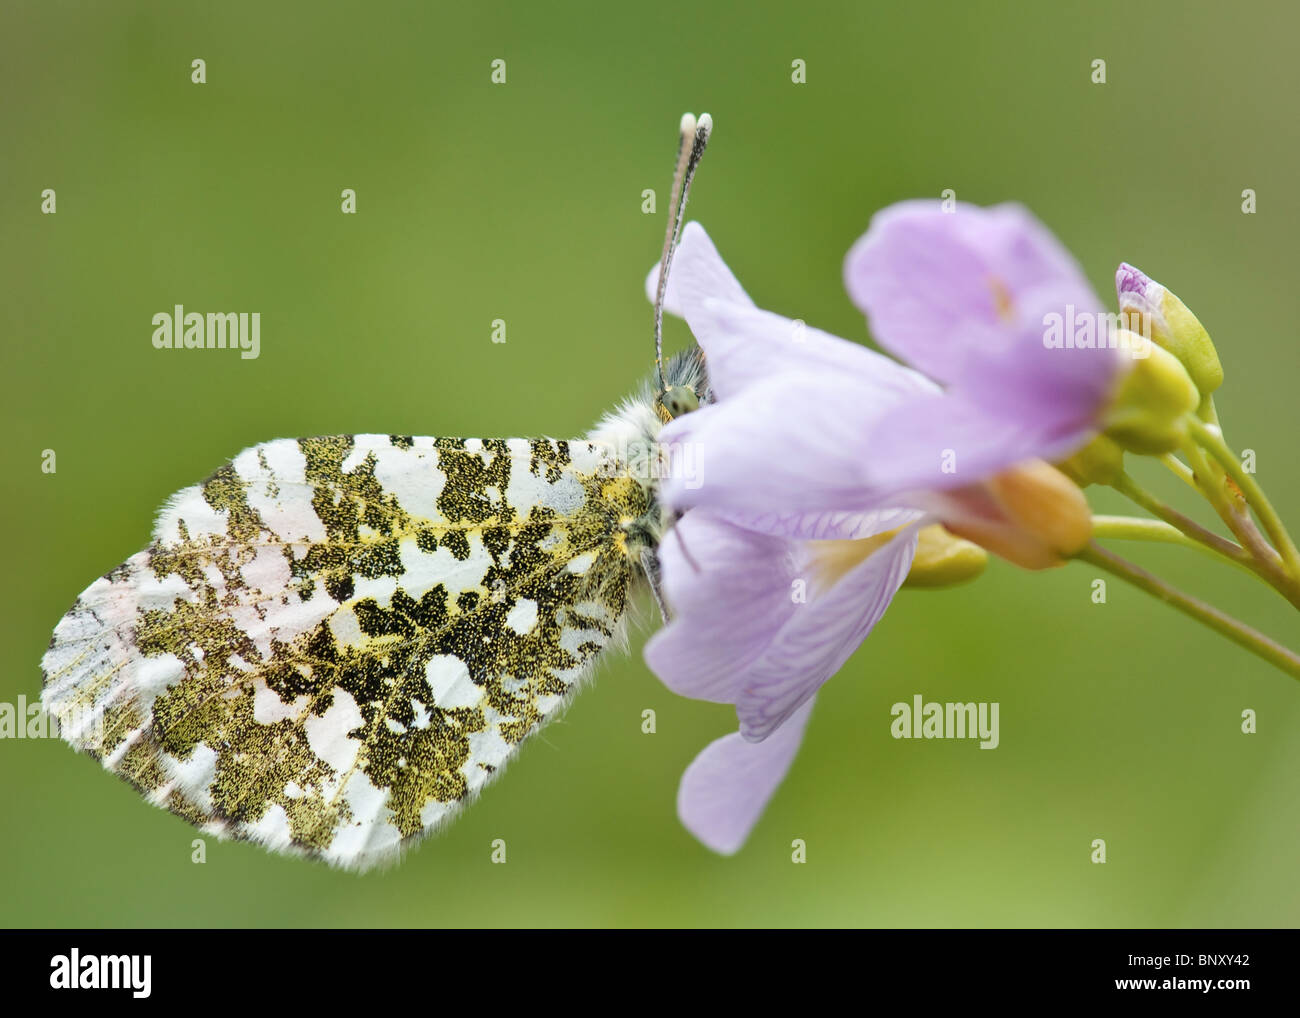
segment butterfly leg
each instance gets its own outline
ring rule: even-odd
[[[670,620],[670,613],[663,594],[661,582],[661,570],[656,552],[653,547],[646,547],[641,550],[640,563],[646,576],[655,601],[666,625]]]

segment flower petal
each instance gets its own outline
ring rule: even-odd
[[[710,385],[719,398],[729,398],[756,381],[802,369],[856,372],[875,379],[876,383],[910,391],[934,388],[928,380],[874,351],[776,314],[760,311],[728,268],[702,226],[693,221],[685,227],[670,270],[664,308],[685,318],[709,361]],[[653,266],[646,280],[646,295],[653,301],[657,293],[659,265]]]
[[[1117,269],[1115,278],[1117,298],[1121,308],[1128,306],[1153,314],[1159,314],[1161,305],[1165,292],[1165,287],[1153,280],[1139,269],[1123,261]]]
[[[901,532],[825,590],[816,593],[805,603],[796,605],[794,613],[759,659],[749,668],[745,685],[737,704],[741,735],[750,742],[769,739],[846,661],[880,620],[908,573],[917,546],[917,528],[914,524]],[[808,573],[816,567],[811,558],[804,563]],[[815,557],[816,545],[806,546]]]
[[[784,377],[795,372],[848,374],[892,400],[917,392],[935,391],[936,386],[920,374],[875,351],[794,320],[754,307],[720,299],[708,299],[686,305],[686,319],[707,359],[711,386],[719,399],[733,398],[760,381]]]
[[[874,508],[866,481],[872,448],[865,442],[884,411],[899,400],[897,395],[882,390],[856,374],[835,373],[786,375],[758,382],[741,395],[676,419],[663,430],[659,440],[672,446],[689,445],[694,460],[690,478],[675,468],[663,482],[659,498],[673,507],[706,506],[756,515],[766,513],[860,512]]]
[[[922,514],[919,510],[903,508],[884,508],[865,512],[827,512],[785,513],[712,510],[712,514],[741,527],[762,533],[794,540],[856,540],[871,537],[903,526],[920,518]]]
[[[713,298],[745,306],[754,304],[723,260],[702,226],[693,220],[685,225],[670,268],[668,286],[665,296],[665,310],[680,317],[687,317],[687,308],[701,305],[705,299]],[[656,262],[647,277],[645,284],[647,298],[653,303],[657,296],[660,264]]]
[[[720,854],[732,855],[742,846],[776,790],[784,779],[799,748],[814,703],[810,698],[772,737],[760,743],[747,742],[739,733],[732,733],[714,741],[699,754],[684,772],[678,791],[678,814],[684,826],[707,847]]]
[[[1008,348],[1012,356],[988,343],[970,351],[961,385],[973,400],[1013,413],[1030,413],[1063,421],[1097,421],[1101,406],[1110,399],[1121,377],[1130,366],[1134,355],[1145,356],[1144,351],[1131,351],[1119,330],[1120,318],[1097,307],[1083,307],[1072,303],[1077,297],[1068,281],[1040,286],[1019,298],[1024,323]]]
[[[949,382],[961,379],[969,352],[991,342],[987,326],[1003,333],[998,343],[1008,356],[1026,328],[1040,324],[1030,316],[1041,313],[1046,291],[1062,306],[1072,303],[1081,311],[1096,312],[1102,306],[1072,256],[1032,214],[1019,205],[1005,204],[986,209],[961,203],[948,213],[935,201],[901,202],[879,212],[845,259],[845,284],[853,300],[868,316],[876,341],[933,378]]]
[[[646,643],[644,654],[648,666],[671,690],[687,697],[734,704],[748,668],[796,608],[790,594],[796,569],[789,542],[740,528],[705,512],[691,510],[676,525],[658,546],[664,593],[674,617]]]
[[[1032,458],[1056,459],[1067,455],[1086,442],[1091,434],[1091,424],[997,413],[957,392],[911,400],[884,413],[866,436],[862,488],[879,501],[926,510],[928,504],[912,495],[925,489],[943,490],[977,483],[1008,467]]]

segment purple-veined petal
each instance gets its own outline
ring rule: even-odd
[[[1119,307],[1128,320],[1128,327],[1141,332],[1149,338],[1170,332],[1165,313],[1165,301],[1169,295],[1167,289],[1134,266],[1122,262],[1116,272],[1116,290]]]
[[[720,854],[732,855],[743,845],[776,790],[784,779],[798,751],[814,702],[810,698],[771,737],[760,743],[747,742],[739,733],[732,733],[714,741],[699,754],[684,772],[678,791],[678,814],[684,826],[707,847]]]
[[[886,508],[864,512],[826,512],[784,513],[711,510],[711,514],[750,530],[794,540],[854,540],[868,538],[903,526],[920,518],[922,514],[919,510],[904,508]]]
[[[806,603],[795,605],[796,610],[758,660],[749,669],[737,707],[741,735],[748,741],[768,740],[844,664],[883,615],[908,573],[917,544],[917,528],[915,524],[902,531],[827,588],[818,590],[816,545],[805,545],[804,571],[811,595]]]
[[[1102,306],[1073,257],[1031,213],[1014,203],[985,208],[958,203],[952,212],[944,212],[937,201],[902,202],[879,212],[845,259],[845,284],[853,300],[867,314],[874,337],[883,346],[936,380],[952,382],[962,378],[970,351],[991,341],[983,326],[1003,331],[1002,352],[1010,356],[1009,342],[1024,335],[1033,315],[1041,313],[1044,290],[1081,310],[1097,312]]]
[[[665,536],[658,547],[665,598],[674,617],[647,642],[644,653],[649,668],[672,690],[684,696],[717,702],[734,703],[747,670],[795,609],[791,593],[796,568],[789,542],[732,525],[705,512],[690,511]]]
[[[1152,312],[1158,312],[1165,292],[1165,287],[1153,280],[1139,269],[1124,261],[1117,269],[1115,278],[1117,298],[1121,307],[1128,305]]]

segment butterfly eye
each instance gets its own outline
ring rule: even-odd
[[[674,419],[699,408],[699,398],[691,387],[678,385],[669,387],[662,395],[660,399],[661,404],[670,418]]]

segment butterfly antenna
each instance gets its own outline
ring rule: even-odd
[[[692,181],[707,144],[712,127],[712,119],[706,112],[697,119],[692,113],[685,113],[681,120],[678,153],[670,201],[667,230],[659,270],[657,294],[654,308],[655,316],[654,327],[656,362],[661,393],[667,391],[662,358],[662,320],[669,268],[681,231],[687,198]]]

